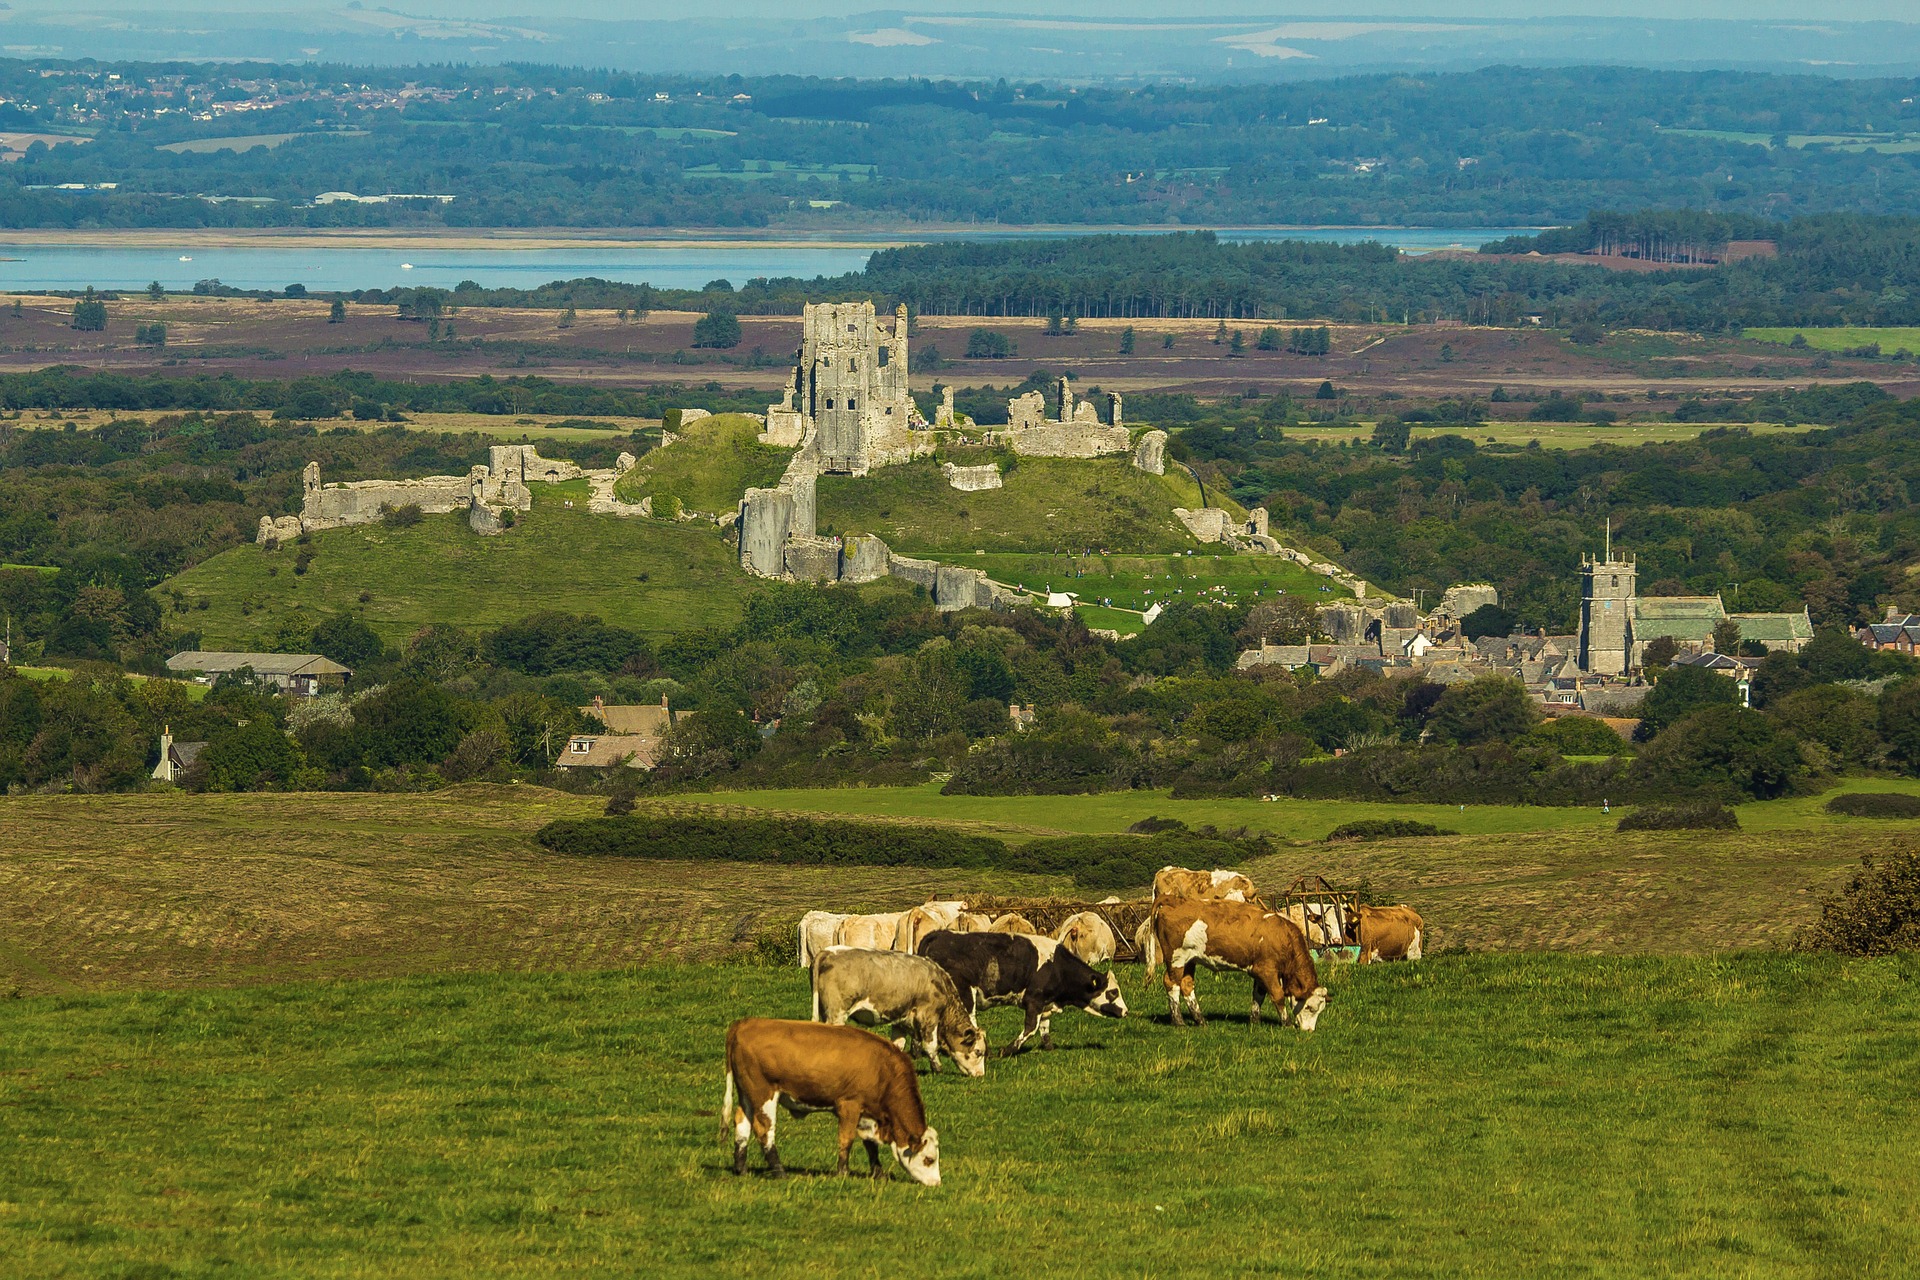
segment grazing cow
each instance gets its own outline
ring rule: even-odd
[[[1259,1023],[1263,995],[1274,1002],[1285,1024],[1296,1001],[1301,1031],[1312,1032],[1327,1001],[1327,989],[1320,985],[1304,934],[1286,917],[1255,904],[1215,901],[1184,901],[1159,904],[1153,912],[1153,939],[1157,953],[1165,957],[1167,969],[1164,979],[1172,1022],[1183,1026],[1179,1003],[1183,995],[1197,1023],[1205,1025],[1194,989],[1193,965],[1236,969],[1251,974],[1254,983],[1249,1026]]]
[[[1289,905],[1282,912],[1306,937],[1310,946],[1317,948],[1348,945],[1346,912],[1339,903],[1306,902]]]
[[[965,911],[967,903],[963,901],[931,901],[904,912],[892,949],[917,955],[921,940],[933,931],[953,928],[960,915]]]
[[[1112,928],[1102,916],[1089,911],[1083,911],[1071,916],[1054,932],[1053,937],[1075,955],[1090,965],[1101,965],[1111,961],[1116,951],[1116,942]]]
[[[829,947],[837,944],[842,924],[852,917],[842,914],[816,910],[808,912],[802,917],[798,927],[798,962],[800,967],[811,968],[815,957]]]
[[[1050,1016],[1064,1008],[1079,1008],[1098,1016],[1125,1017],[1126,1007],[1117,981],[1111,973],[1100,973],[1049,937],[995,933],[966,935],[941,930],[927,937],[922,953],[946,970],[977,1012],[980,1003],[1020,1005],[1025,1014],[1024,1029],[1004,1053],[1017,1054],[1038,1031],[1042,1049],[1051,1049]]]
[[[1038,930],[1029,919],[1016,913],[1008,913],[995,918],[989,926],[989,932],[1027,935],[1038,935]]]
[[[821,953],[813,967],[813,1021],[842,1026],[851,1020],[867,1025],[892,1024],[894,1033],[905,1029],[908,1034],[892,1042],[903,1051],[917,1045],[926,1055],[932,1071],[940,1071],[939,1047],[944,1044],[964,1075],[979,1077],[985,1073],[986,1037],[974,1022],[953,981],[944,969],[926,958],[893,952],[836,947]]]
[[[1247,902],[1256,899],[1256,890],[1251,880],[1243,874],[1224,870],[1198,871],[1168,865],[1156,873],[1153,883],[1153,898],[1155,902],[1190,899]]]
[[[797,1117],[817,1111],[834,1111],[839,1119],[838,1173],[847,1175],[849,1150],[856,1135],[864,1141],[872,1176],[883,1173],[877,1144],[886,1142],[914,1182],[933,1187],[940,1185],[938,1132],[927,1124],[913,1064],[904,1053],[879,1037],[854,1028],[749,1017],[732,1023],[726,1037],[723,1124],[732,1128],[735,1175],[745,1174],[749,1136],[759,1139],[770,1175],[785,1176],[775,1143],[776,1112],[780,1108]]]
[[[1405,959],[1418,962],[1422,957],[1423,921],[1417,912],[1403,904],[1389,907],[1362,906],[1356,909],[1355,939],[1360,947],[1360,963]]]
[[[835,945],[886,950],[895,948],[906,914],[905,912],[847,916],[842,922],[834,939]]]

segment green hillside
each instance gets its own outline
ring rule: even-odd
[[[296,544],[269,553],[251,545],[224,552],[168,580],[159,590],[183,594],[190,610],[174,624],[199,629],[207,646],[249,647],[271,636],[288,616],[304,610],[311,617],[352,611],[390,642],[399,642],[431,621],[471,628],[493,627],[545,608],[596,614],[611,622],[661,634],[733,622],[756,583],[737,568],[734,551],[710,523],[681,524],[590,515],[585,511],[585,485],[534,485],[535,507],[503,535],[487,538],[470,532],[464,513],[429,516],[409,529],[374,524],[313,534],[313,558],[304,575],[295,574]]]
[[[1083,549],[1173,553],[1197,545],[1172,512],[1174,507],[1201,507],[1199,487],[1183,472],[1162,477],[1135,470],[1126,456],[1091,459],[1021,458],[998,490],[963,492],[951,488],[932,459],[886,468],[865,477],[825,476],[818,481],[817,518],[821,533],[872,532],[907,553],[1046,552]]]
[[[762,424],[745,414],[721,414],[700,420],[676,432],[680,438],[667,447],[647,454],[615,489],[624,501],[636,503],[644,497],[676,496],[687,510],[716,513],[735,510],[745,488],[771,486],[778,481],[793,451],[757,443]]]

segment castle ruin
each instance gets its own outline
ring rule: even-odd
[[[806,304],[803,314],[803,336],[792,375],[778,404],[768,406],[763,442],[812,452],[817,472],[865,475],[872,468],[906,460],[932,450],[932,443],[908,393],[909,341],[906,306],[897,307],[891,331],[880,321],[871,302]]]

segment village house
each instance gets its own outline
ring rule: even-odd
[[[574,734],[556,761],[555,768],[608,768],[618,766],[649,770],[659,764],[668,731],[689,713],[675,713],[671,708],[665,695],[658,705],[608,705],[597,696],[590,705],[579,709],[586,718],[599,721],[604,730]]]
[[[166,725],[160,738],[159,760],[150,776],[155,780],[171,783],[178,781],[180,775],[194,763],[207,746],[205,741],[187,742],[177,742],[172,737],[170,727]]]
[[[1889,608],[1883,623],[1865,625],[1856,629],[1856,638],[1866,647],[1876,650],[1888,650],[1909,654],[1914,653],[1920,640],[1920,614],[1908,614]]]

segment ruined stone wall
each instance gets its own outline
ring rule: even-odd
[[[425,513],[436,514],[465,509],[472,503],[469,477],[435,476],[408,480],[371,480],[317,487],[307,490],[300,520],[303,532],[308,532],[376,522],[385,510],[417,505]]]

